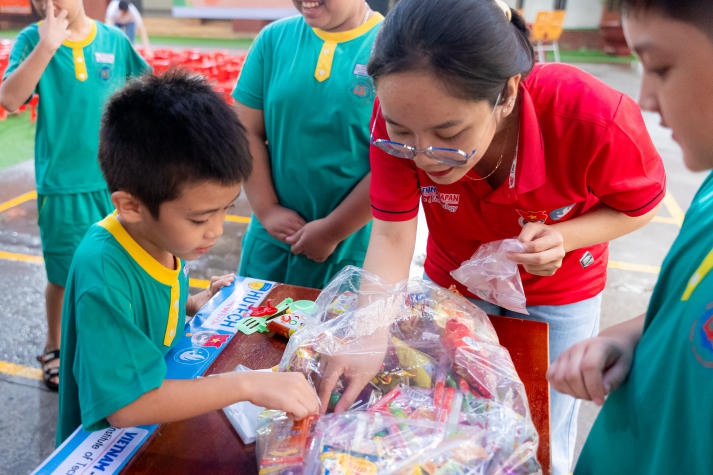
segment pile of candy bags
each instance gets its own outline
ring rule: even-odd
[[[260,415],[256,450],[261,474],[533,474],[542,472],[536,457],[538,436],[530,415],[526,394],[507,350],[501,345],[487,315],[463,297],[427,281],[409,280],[392,286],[384,285],[374,276],[351,266],[336,276],[316,300],[322,323],[306,327],[292,336],[279,366],[281,371],[302,371],[317,387],[330,358],[347,354],[383,360],[380,368],[348,411],[309,418],[295,422],[277,411],[265,411]],[[331,407],[338,400],[345,386],[342,380],[332,394]]]

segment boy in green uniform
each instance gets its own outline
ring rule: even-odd
[[[548,371],[548,378],[557,390],[603,405],[585,443],[575,469],[574,474],[713,474],[713,458],[709,452],[713,442],[713,341],[713,155],[713,2],[705,0],[623,0],[623,24],[628,43],[641,60],[642,74],[639,101],[641,108],[660,114],[662,125],[672,128],[672,135],[682,148],[684,165],[689,169],[708,173],[688,209],[679,234],[664,260],[646,314],[603,330],[597,337],[584,340],[561,354]]]
[[[32,0],[45,19],[20,31],[13,48],[0,91],[0,105],[10,111],[16,110],[35,93],[39,93],[38,114],[35,142],[35,175],[40,233],[47,279],[46,298],[47,334],[43,354],[37,358],[42,363],[44,380],[48,388],[56,390],[58,386],[61,311],[65,283],[74,250],[89,226],[113,210],[108,192],[97,161],[97,153],[100,117],[105,103],[110,95],[124,85],[130,77],[140,75],[150,67],[136,52],[127,38],[115,29],[86,17],[81,0]]]
[[[244,130],[231,108],[199,77],[171,71],[160,77],[147,76],[133,83],[110,100],[103,118],[98,156],[116,211],[90,228],[76,251],[68,277],[62,322],[62,363],[57,444],[61,443],[81,423],[89,432],[111,426],[121,427],[168,422],[188,418],[244,400],[270,408],[281,409],[299,418],[318,412],[318,398],[302,373],[234,372],[190,380],[166,380],[165,354],[176,344],[186,316],[195,313],[218,289],[232,281],[233,275],[214,279],[209,289],[189,297],[188,276],[183,261],[197,258],[208,251],[222,234],[225,215],[240,193],[242,183],[251,172],[251,159]]]

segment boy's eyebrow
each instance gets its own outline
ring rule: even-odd
[[[238,192],[238,194],[225,206],[217,208],[204,210],[199,210],[191,211],[187,214],[190,216],[199,216],[213,213],[231,206],[239,197],[241,193],[242,192]]]
[[[641,55],[651,51],[655,51],[657,49],[656,46],[649,41],[644,41],[640,43],[633,43],[632,48],[638,56],[642,56]]]

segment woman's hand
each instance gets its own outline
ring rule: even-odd
[[[509,253],[508,256],[512,261],[523,266],[524,269],[531,274],[543,276],[548,276],[552,275],[561,267],[563,259],[565,255],[564,240],[562,235],[552,227],[541,223],[526,223],[517,239],[524,245],[525,250],[520,253]]]
[[[334,412],[343,412],[350,408],[362,390],[377,373],[381,368],[387,348],[388,329],[383,329],[371,335],[362,337],[357,341],[339,349],[339,354],[335,355],[323,356],[322,361],[324,365],[318,387],[318,393],[321,403],[321,413],[326,412],[334,389],[341,378],[345,388],[334,408]]]

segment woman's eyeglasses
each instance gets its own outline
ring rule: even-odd
[[[465,165],[476,153],[478,149],[474,149],[472,152],[468,153],[460,149],[437,147],[432,146],[422,149],[417,149],[412,146],[386,139],[374,139],[375,119],[372,128],[370,136],[370,144],[375,146],[386,153],[399,158],[413,160],[417,154],[422,153],[428,157],[440,163],[450,166],[456,167]],[[500,96],[499,94],[495,104],[499,104]],[[490,116],[493,117],[495,112],[495,106]]]

